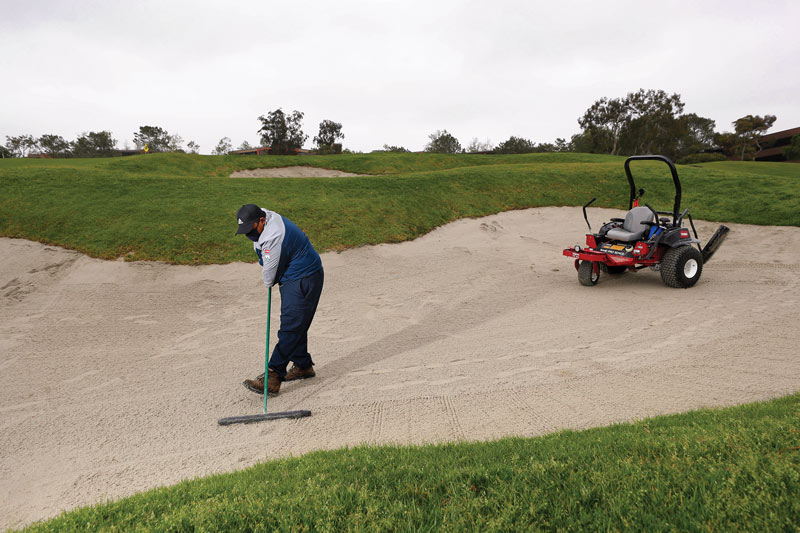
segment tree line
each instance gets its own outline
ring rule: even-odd
[[[257,132],[260,137],[261,147],[270,147],[270,154],[277,155],[284,155],[295,154],[302,148],[308,137],[302,130],[302,121],[305,114],[296,110],[288,114],[283,112],[281,107],[258,117],[261,127]],[[318,134],[313,138],[315,154],[329,154],[342,153],[342,145],[338,141],[344,138],[342,130],[342,124],[325,118],[319,125]],[[223,155],[232,152],[232,145],[229,137],[223,137],[212,152],[213,155]],[[237,150],[247,150],[252,148],[245,140]]]
[[[661,90],[639,90],[620,98],[600,98],[577,120],[582,130],[569,139],[557,138],[554,143],[537,143],[520,136],[513,136],[494,147],[490,141],[481,142],[476,138],[465,148],[446,130],[438,130],[430,135],[424,151],[444,153],[492,153],[577,152],[619,155],[661,154],[679,160],[699,154],[708,155],[707,159],[751,159],[762,148],[757,139],[772,127],[776,119],[775,115],[748,115],[733,121],[734,132],[716,132],[714,120],[691,113],[684,114],[684,105],[679,94],[668,94]],[[403,147],[384,146],[385,151],[404,151]],[[800,143],[798,138],[787,150],[787,157],[792,158],[792,146]]]
[[[654,153],[666,155],[677,161],[700,154],[707,159],[752,159],[761,148],[758,139],[771,128],[776,119],[775,115],[747,115],[732,122],[733,132],[717,132],[715,120],[684,112],[685,105],[677,93],[669,94],[662,90],[639,90],[622,97],[613,98],[603,97],[593,103],[577,121],[581,131],[567,140],[559,137],[552,143],[537,143],[521,136],[512,136],[495,146],[490,140],[480,141],[475,137],[465,148],[448,130],[438,130],[429,135],[424,151],[439,153],[487,153],[510,154],[540,152],[577,152],[628,155]],[[5,146],[0,148],[3,157],[22,157],[38,151],[52,157],[107,157],[121,154],[110,131],[84,132],[72,142],[57,135],[49,134],[36,138],[31,135],[7,136]],[[303,113],[297,110],[287,113],[279,108],[258,117],[260,127],[257,132],[262,147],[270,147],[270,154],[297,154],[309,137],[302,130]],[[152,152],[181,152],[198,153],[199,145],[193,141],[188,142],[185,149],[180,135],[170,133],[159,126],[141,126],[132,138],[137,149]],[[318,133],[313,139],[316,154],[342,153],[343,124],[327,119],[320,122]],[[213,155],[223,155],[234,151],[230,137],[223,137],[212,151]],[[788,159],[800,157],[800,138],[795,138],[785,151]],[[405,147],[384,144],[382,152],[410,152]],[[237,150],[247,150],[254,148],[245,140]]]
[[[118,146],[118,141],[114,139],[110,131],[104,130],[96,132],[85,132],[81,134],[73,141],[68,141],[59,135],[51,134],[46,134],[37,138],[32,135],[6,136],[6,143],[4,147],[0,147],[3,157],[25,157],[31,154],[39,153],[50,157],[59,158],[76,157],[80,158],[95,157],[111,157],[120,155],[123,150],[131,150],[126,147],[121,150]],[[154,126],[140,126],[138,132],[134,132],[133,139],[137,150],[146,150],[152,152],[181,152],[198,153],[199,145],[193,141],[189,141],[184,150],[181,135],[172,134],[160,127]]]
[[[756,116],[747,115],[732,122],[734,132],[716,132],[714,120],[692,113],[684,114],[684,105],[679,94],[668,94],[661,90],[647,90],[641,89],[622,98],[600,98],[577,120],[582,129],[581,133],[573,137],[572,141],[578,150],[617,155],[634,155],[650,153],[658,153],[677,159],[694,154],[711,152],[721,154],[728,158],[751,159],[761,147],[757,139],[771,128],[776,119],[775,115]]]

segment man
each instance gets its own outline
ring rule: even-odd
[[[313,361],[307,349],[307,333],[315,314],[323,286],[324,274],[321,260],[305,233],[289,220],[277,213],[263,209],[254,204],[245,204],[237,211],[238,225],[237,234],[243,234],[252,240],[262,268],[263,281],[268,288],[279,283],[281,298],[281,315],[278,341],[269,360],[266,386],[268,395],[278,395],[281,386],[281,382],[314,377]],[[264,394],[264,373],[255,378],[246,380],[242,384],[250,390],[260,394]],[[291,360],[293,367],[287,371],[287,365]]]

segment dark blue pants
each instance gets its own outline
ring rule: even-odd
[[[307,333],[314,317],[323,287],[324,271],[320,271],[300,280],[283,282],[280,286],[281,302],[281,308],[280,327],[278,333],[278,342],[273,351],[269,363],[269,368],[275,371],[284,379],[289,361],[302,369],[310,367],[313,363],[307,348]]]

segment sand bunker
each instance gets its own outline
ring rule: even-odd
[[[269,177],[339,177],[364,176],[366,174],[356,174],[337,170],[305,166],[288,166],[290,167],[270,168],[262,168],[250,170],[244,170],[235,172],[230,175],[231,178],[243,178],[254,177],[258,178]]]
[[[800,228],[733,225],[731,235],[704,271],[697,287],[685,290],[667,288],[652,270],[602,278],[597,287],[580,287],[571,260],[561,255],[562,247],[581,242],[585,227],[579,208],[543,208],[455,222],[412,242],[324,254],[325,288],[309,341],[318,377],[285,385],[270,410],[311,409],[312,418],[220,428],[217,418],[262,412],[261,397],[245,390],[239,382],[262,372],[266,295],[256,263],[198,267],[99,261],[70,251],[21,240],[0,240],[0,528],[19,526],[75,506],[94,503],[197,476],[243,468],[269,458],[349,445],[487,439],[510,435],[534,436],[564,428],[584,428],[707,406],[721,406],[770,398],[800,390],[800,329]],[[596,225],[619,211],[591,209],[590,218]],[[717,224],[698,223],[702,239],[709,238]],[[280,309],[278,291],[272,309]]]

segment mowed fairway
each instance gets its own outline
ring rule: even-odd
[[[269,410],[311,409],[310,419],[223,428],[216,425],[218,417],[261,412],[261,397],[246,391],[239,383],[263,370],[266,293],[254,263],[172,265],[161,262],[104,261],[77,252],[20,239],[1,238],[0,377],[0,527],[17,526],[72,508],[203,475],[240,469],[267,459],[356,444],[413,444],[540,435],[562,429],[581,429],[662,414],[769,399],[800,390],[798,346],[800,230],[792,208],[799,200],[784,167],[766,166],[777,175],[745,173],[687,168],[685,199],[697,217],[727,221],[733,231],[693,289],[670,289],[650,270],[603,278],[596,287],[580,287],[571,260],[561,255],[561,248],[581,241],[586,228],[578,207],[547,207],[518,210],[450,223],[413,241],[345,249],[371,240],[401,240],[429,230],[439,220],[533,205],[578,203],[595,195],[593,171],[608,203],[625,203],[621,157],[583,163],[566,158],[522,161],[375,177],[316,180],[230,180],[224,177],[120,177],[107,184],[112,191],[130,191],[117,199],[107,225],[97,202],[111,197],[100,176],[51,176],[19,166],[3,174],[3,185],[18,194],[14,204],[24,204],[33,193],[45,197],[62,221],[70,215],[61,205],[81,205],[69,230],[28,225],[5,198],[4,234],[47,239],[37,232],[61,232],[52,240],[104,257],[116,257],[126,239],[139,236],[133,255],[194,264],[251,258],[250,242],[232,237],[235,207],[252,200],[298,214],[313,241],[330,251],[322,255],[327,280],[309,345],[317,364],[317,378],[286,385]],[[178,225],[190,246],[179,254],[158,240],[155,228]],[[741,224],[749,217],[771,217],[784,227]],[[620,210],[590,209],[594,227]],[[372,216],[366,228],[347,217],[348,208]],[[656,182],[658,167],[647,167],[653,193],[670,191]],[[722,191],[742,189],[752,182],[756,192],[745,199]],[[717,224],[698,221],[701,240],[708,239]],[[342,170],[365,172],[367,157]],[[175,194],[155,209],[161,189]],[[772,214],[744,208],[774,204]],[[437,214],[417,223],[416,212]],[[692,182],[710,195],[699,199]],[[272,309],[280,308],[276,289]]]

